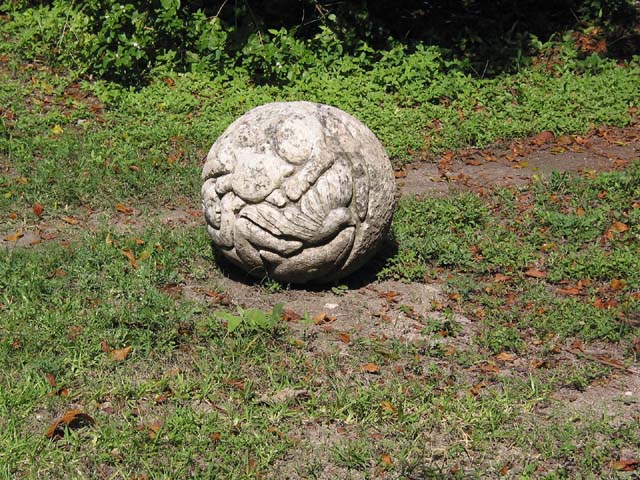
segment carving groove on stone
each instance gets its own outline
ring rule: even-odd
[[[210,237],[219,252],[254,276],[268,275],[280,281],[300,283],[311,281],[330,281],[348,274],[363,264],[374,252],[389,227],[394,207],[395,184],[392,168],[382,146],[370,130],[353,117],[333,107],[307,102],[265,104],[250,111],[231,124],[209,150],[203,170],[202,205]]]

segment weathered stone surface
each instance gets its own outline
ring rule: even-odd
[[[395,183],[391,164],[380,143],[369,129],[347,113],[330,106],[306,102],[270,103],[254,109],[231,124],[213,145],[207,156],[203,171],[202,204],[210,236],[217,250],[234,263],[256,277],[267,275],[280,281],[297,283],[331,281],[350,273],[362,265],[375,251],[390,224],[394,206]]]

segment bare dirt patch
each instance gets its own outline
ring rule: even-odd
[[[636,124],[625,128],[597,128],[585,136],[571,135],[557,137],[550,132],[543,132],[535,137],[496,145],[487,149],[471,149],[444,153],[437,162],[422,162],[409,165],[397,173],[400,195],[441,196],[460,190],[471,190],[481,193],[494,187],[507,187],[527,184],[535,177],[547,177],[553,172],[568,172],[592,176],[597,172],[619,170],[638,158],[640,153],[640,126]]]

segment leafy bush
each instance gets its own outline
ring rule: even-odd
[[[607,0],[571,1],[545,8],[532,1],[517,2],[516,8],[505,8],[505,2],[468,1],[438,2],[398,1],[391,6],[387,0],[364,6],[346,2],[325,5],[314,0],[267,2],[238,1],[231,5],[201,1],[159,0],[150,1],[80,0],[25,1],[5,0],[0,9],[10,13],[15,28],[9,27],[22,53],[74,68],[125,84],[141,84],[154,70],[205,71],[215,76],[225,73],[234,77],[234,68],[240,68],[259,83],[285,83],[301,77],[312,76],[317,69],[332,71],[336,66],[381,69],[385,76],[377,78],[389,89],[399,88],[393,83],[421,85],[437,71],[444,58],[457,58],[456,67],[483,76],[521,67],[551,44],[544,42],[558,32],[568,32],[563,38],[579,44],[581,48],[571,51],[572,59],[586,59],[596,69],[601,61],[600,54],[613,54],[615,49],[626,48],[623,58],[629,58],[640,43],[640,36],[628,30],[636,11],[628,0]],[[350,56],[354,63],[347,65],[341,60]],[[570,34],[571,29],[582,29],[585,33]],[[609,42],[608,31],[618,36]],[[407,64],[417,67],[407,71]],[[578,24],[574,12],[580,13]]]

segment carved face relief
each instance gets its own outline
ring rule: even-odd
[[[395,187],[392,168],[381,144],[365,126],[349,115],[333,107],[306,102],[268,104],[250,111],[228,127],[209,152],[203,170],[202,202],[210,236],[219,252],[254,276],[268,276],[281,281],[298,283],[332,280],[348,274],[368,259],[389,227],[393,211]]]

